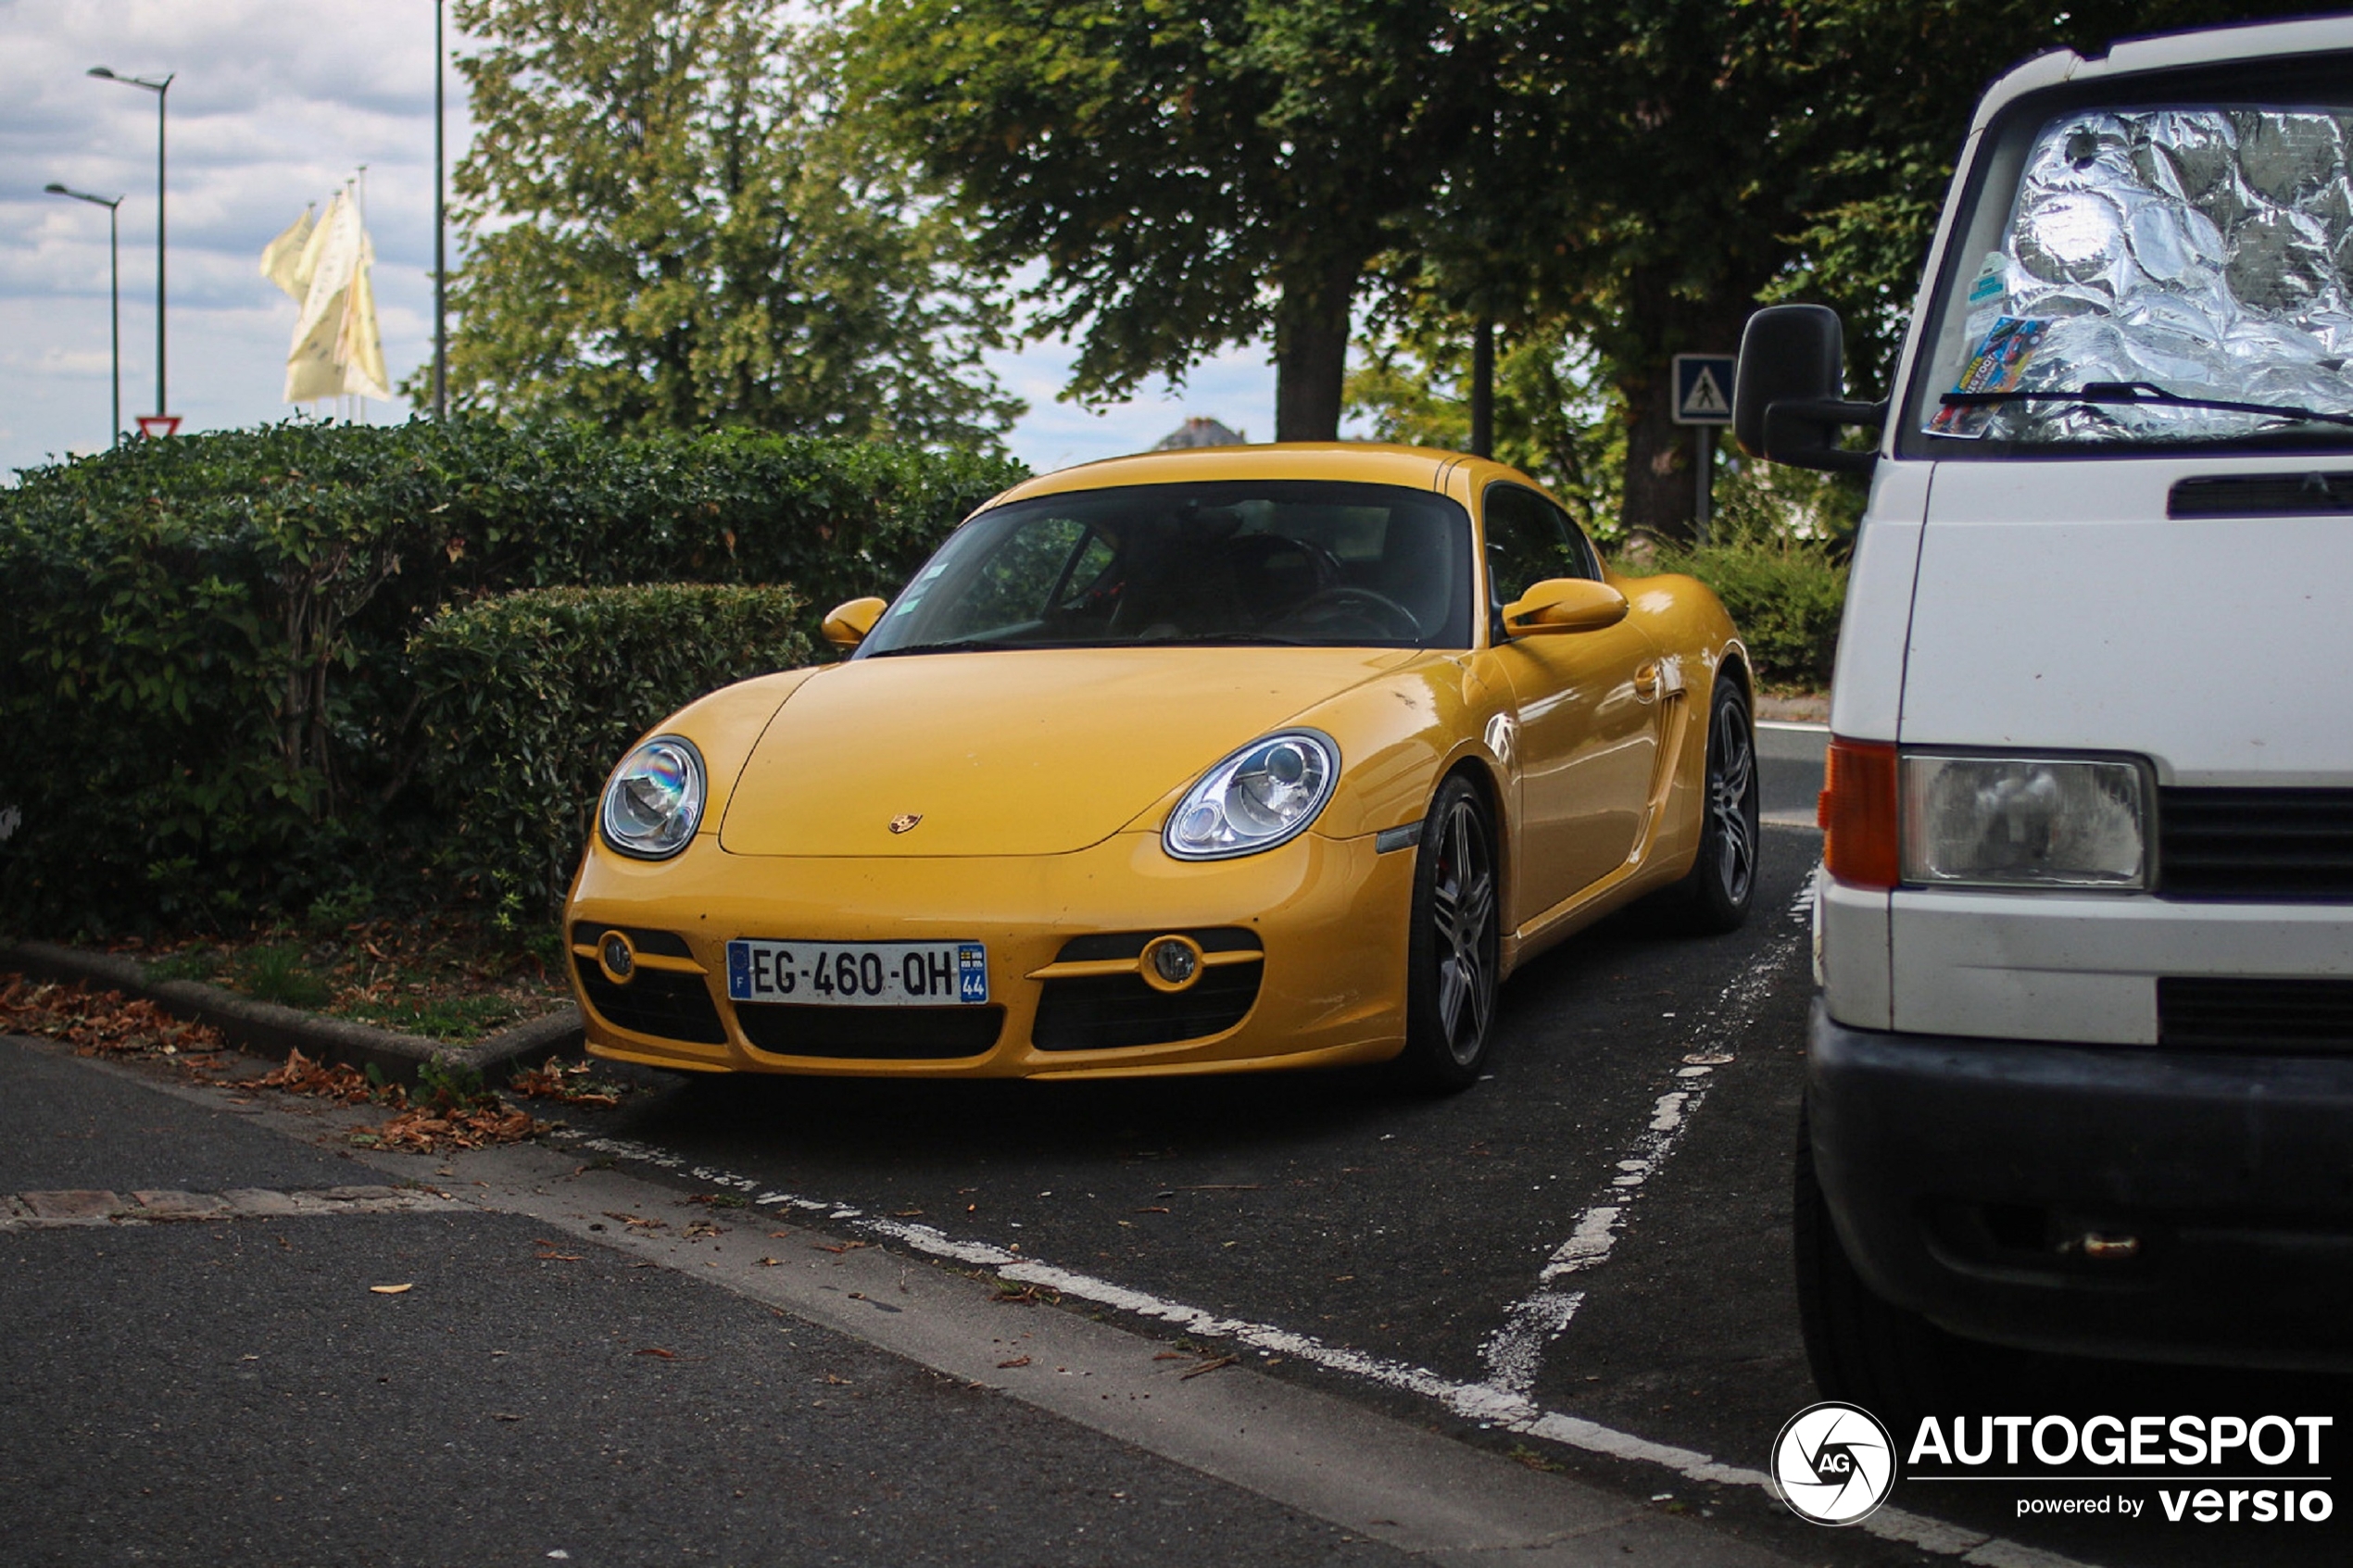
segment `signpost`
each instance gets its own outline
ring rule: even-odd
[[[1694,533],[1696,542],[1705,544],[1712,512],[1712,483],[1716,429],[1731,423],[1731,399],[1736,357],[1726,355],[1680,354],[1672,358],[1672,377],[1674,389],[1673,423],[1694,427],[1696,479]]]

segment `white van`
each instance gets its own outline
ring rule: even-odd
[[[1796,1195],[1800,1284],[1809,1355],[1825,1393],[1903,1410],[1948,1396],[1969,1341],[2072,1353],[2287,1367],[2353,1366],[2353,18],[2224,29],[2117,44],[2104,59],[2047,53],[2000,78],[1979,107],[1943,216],[1888,405],[1841,401],[1839,319],[1818,306],[1768,308],[1748,323],[1736,383],[1735,433],[1748,450],[1788,463],[1869,471],[1833,684],[1813,1025]],[[1843,449],[1841,426],[1880,426],[1874,451]]]

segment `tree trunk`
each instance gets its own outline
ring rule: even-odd
[[[1616,386],[1624,404],[1628,436],[1620,522],[1628,533],[1658,543],[1691,544],[1695,538],[1696,485],[1693,432],[1674,422],[1672,357],[1678,353],[1735,353],[1749,307],[1745,295],[1705,302],[1676,296],[1662,271],[1643,268],[1629,280],[1620,328],[1621,345],[1612,356],[1617,367]]]
[[[1482,315],[1477,322],[1473,342],[1469,415],[1470,429],[1469,448],[1474,457],[1493,458],[1494,328],[1493,318]]]
[[[1319,269],[1302,268],[1286,277],[1275,314],[1275,355],[1277,372],[1276,430],[1277,441],[1330,441],[1338,439],[1346,356],[1351,332],[1350,307],[1361,264],[1353,261],[1327,263]]]

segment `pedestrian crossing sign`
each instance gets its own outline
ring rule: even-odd
[[[1731,396],[1736,361],[1733,356],[1682,354],[1674,356],[1672,364],[1675,396],[1673,421],[1678,424],[1724,426],[1731,422]]]

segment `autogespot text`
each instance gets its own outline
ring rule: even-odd
[[[2016,1498],[2016,1516],[2087,1515],[2205,1524],[2321,1523],[2334,1513],[2322,1438],[2334,1423],[2332,1416],[2142,1415],[2129,1417],[2101,1414],[2080,1419],[2060,1415],[1984,1415],[1923,1419],[1915,1433],[1904,1470],[1914,1482],[1955,1481],[2030,1483],[2038,1489]],[[2108,1483],[2138,1483],[2127,1490]]]

